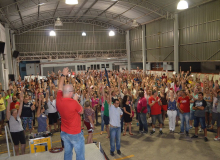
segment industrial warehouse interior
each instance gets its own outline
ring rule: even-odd
[[[220,160],[220,26],[220,0],[0,0],[0,160],[22,160],[26,159],[37,160],[41,159],[62,160],[180,160],[184,159],[203,160]]]

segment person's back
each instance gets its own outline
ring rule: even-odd
[[[76,154],[76,160],[85,160],[85,139],[83,135],[83,132],[81,132],[81,123],[80,114],[83,114],[83,107],[79,104],[78,99],[78,94],[75,94],[73,99],[72,100],[74,90],[72,85],[66,84],[68,85],[64,85],[64,81],[69,72],[69,68],[65,68],[63,69],[63,73],[61,76],[59,80],[58,90],[56,103],[57,109],[60,114],[62,118],[61,129],[61,137],[64,143],[64,160],[72,160],[73,150],[73,148]]]
[[[81,131],[81,121],[79,112],[81,112],[81,107],[77,101],[72,99],[73,98],[63,98],[63,94],[62,91],[58,91],[57,95],[57,99],[56,104],[57,102],[57,109],[60,114],[60,115],[62,118],[61,130],[69,134],[79,134]]]
[[[45,114],[42,114],[37,118],[38,122],[38,132],[45,132],[47,127],[47,118]]]

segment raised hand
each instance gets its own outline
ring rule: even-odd
[[[67,76],[69,71],[68,67],[67,67],[63,69],[63,75]]]

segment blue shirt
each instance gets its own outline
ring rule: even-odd
[[[172,103],[169,99],[168,106],[168,110],[177,110],[176,103],[175,99]]]

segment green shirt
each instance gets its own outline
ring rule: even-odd
[[[104,115],[109,117],[109,105],[107,101],[105,99],[104,108]]]

